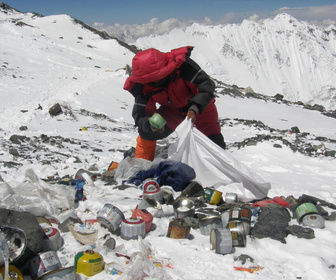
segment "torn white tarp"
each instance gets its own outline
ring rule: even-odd
[[[207,137],[192,125],[191,121],[185,120],[180,124],[176,130],[178,137],[177,141],[169,147],[168,154],[170,160],[180,161],[194,168],[196,175],[196,180],[200,182],[204,187],[214,187],[222,192],[234,192],[238,193],[239,199],[243,201],[248,201],[256,199],[261,199],[266,197],[268,192],[271,187],[270,183],[266,182],[242,163],[233,157],[229,152],[224,150],[214,143]]]
[[[74,204],[75,192],[75,188],[71,186],[60,185],[58,184],[51,185],[38,178],[32,169],[27,169],[23,180],[11,186],[5,182],[0,182],[0,207],[20,211],[26,211],[38,216],[59,214],[57,213],[63,209],[70,209]]]

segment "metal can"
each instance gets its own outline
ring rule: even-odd
[[[232,236],[230,230],[226,228],[222,228],[224,229],[211,229],[210,236],[210,249],[215,251],[218,254],[227,254],[231,253],[233,245]]]
[[[143,193],[143,197],[150,197],[154,199],[160,203],[162,203],[162,195],[160,187],[158,183],[155,179],[151,178],[149,178],[144,181],[142,185]]]
[[[226,193],[225,196],[225,202],[228,203],[236,203],[238,201],[238,197],[236,193]]]
[[[204,235],[209,236],[212,229],[215,229],[222,228],[222,221],[220,216],[210,216],[202,218],[199,221],[199,225],[201,234]]]
[[[234,220],[238,220],[250,223],[251,221],[252,212],[249,208],[243,207],[232,207],[234,208],[230,208],[229,213],[229,221]]]
[[[188,217],[193,217],[195,214],[195,205],[194,201],[187,197],[181,196],[174,201],[173,206],[175,213],[175,218],[178,219],[182,219]]]
[[[212,188],[206,187],[204,191],[204,197],[206,201],[210,204],[218,205],[221,200],[222,196],[222,192],[216,190]]]
[[[301,223],[304,216],[308,214],[318,214],[318,212],[316,206],[312,203],[307,202],[307,203],[300,204],[297,208],[296,207],[295,213],[297,220]]]
[[[9,262],[13,262],[19,259],[24,253],[26,248],[27,238],[25,232],[21,229],[17,227],[13,226],[0,226],[0,233],[6,241],[9,251],[7,257],[9,261]]]
[[[57,254],[55,251],[46,251],[48,252],[40,253],[31,259],[29,263],[30,274],[32,275],[33,279],[39,277],[48,272],[61,268],[62,266]]]
[[[221,217],[223,227],[226,227],[229,221],[229,211],[226,211],[224,212],[220,215]]]
[[[145,223],[145,228],[147,234],[150,230],[152,225],[153,217],[151,213],[144,209],[139,209],[137,208],[133,211],[132,216],[134,218],[141,218]]]
[[[101,226],[108,229],[109,231],[114,232],[118,229],[123,219],[125,218],[123,213],[116,207],[111,204],[106,203],[104,206],[97,214],[97,220]]]
[[[227,226],[231,233],[233,243],[232,243],[234,247],[245,247],[246,245],[246,237],[244,225],[242,221],[232,221],[228,223],[228,226]]]
[[[43,251],[57,251],[62,245],[62,239],[60,235],[60,233],[57,228],[51,227],[48,227],[44,228],[44,230],[45,235],[42,243],[42,247]]]
[[[144,237],[146,232],[146,228],[145,223],[142,219],[138,218],[127,218],[127,219],[122,220],[120,237],[126,240],[134,239],[138,239],[139,236]]]
[[[319,228],[321,229],[325,227],[325,222],[322,216],[321,216],[317,214],[307,214],[309,215],[305,215],[302,220],[302,225],[314,228]]]
[[[76,254],[74,262],[75,263],[74,268],[76,273],[84,274],[85,275],[89,277],[90,277],[99,273],[103,271],[104,263],[102,255],[93,251],[94,250],[85,250],[87,251],[80,252]]]
[[[62,268],[58,269],[47,273],[37,278],[36,280],[48,280],[48,279],[52,280],[56,279],[69,280],[76,280],[76,274],[74,268],[74,266],[70,266],[72,267]]]
[[[20,270],[16,267],[15,266],[10,264],[8,267],[8,272],[7,279],[5,280],[22,280],[24,279],[22,274]],[[3,280],[5,276],[4,277],[5,271],[5,267],[1,267],[0,272],[0,277],[1,275]]]
[[[188,239],[190,234],[190,226],[187,225],[183,219],[178,219],[171,221],[169,224],[167,235],[167,237],[175,239]]]

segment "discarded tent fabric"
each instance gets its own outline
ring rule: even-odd
[[[128,181],[128,182],[136,185],[140,185],[145,179],[150,178],[155,178],[158,182],[160,186],[167,185],[172,187],[176,191],[182,191],[196,176],[195,172],[192,167],[188,166],[188,165],[181,162],[169,160],[167,161],[161,161],[157,168],[147,170],[139,171],[136,176]]]
[[[214,143],[196,128],[192,126],[191,120],[185,120],[177,127],[176,132],[178,136],[178,140],[169,147],[168,152],[168,160],[180,161],[192,167],[196,173],[196,180],[205,186],[212,186],[220,184],[227,186],[226,192],[230,191],[230,184],[237,185],[236,183],[241,183],[246,192],[238,197],[245,201],[266,198],[268,192],[271,187],[270,183],[266,182],[255,173],[249,169],[242,163],[233,157],[228,151],[224,150]]]

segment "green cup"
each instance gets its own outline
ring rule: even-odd
[[[159,130],[163,128],[165,126],[166,122],[166,121],[160,114],[156,113],[154,113],[149,120],[150,123],[153,128],[154,126],[154,128]]]

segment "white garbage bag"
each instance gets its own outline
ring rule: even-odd
[[[248,201],[265,198],[268,192],[271,187],[270,183],[266,182],[242,163],[233,157],[229,152],[224,150],[213,142],[206,136],[196,128],[192,124],[190,120],[185,120],[177,127],[176,132],[178,136],[178,140],[169,147],[168,152],[168,159],[173,160],[180,161],[194,168],[196,175],[196,180],[200,182],[203,186],[212,187],[216,186],[215,188],[222,192],[236,192],[241,201]]]

